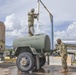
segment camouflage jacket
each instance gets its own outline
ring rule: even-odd
[[[34,17],[36,19],[38,15],[32,12],[29,12],[28,15],[28,21],[33,23],[34,21]]]
[[[63,58],[66,54],[67,57],[67,48],[65,44],[61,42],[61,44],[57,44],[56,49],[57,50],[61,51],[60,52],[60,54]]]

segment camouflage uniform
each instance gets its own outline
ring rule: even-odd
[[[64,69],[65,71],[67,68],[67,49],[65,44],[61,42],[61,44],[58,44],[56,48],[58,50],[60,50],[60,54],[62,58],[62,66]]]
[[[28,26],[29,30],[28,28],[29,34],[29,36],[33,36],[34,32],[34,18],[37,18],[38,14],[33,13],[35,12],[30,11],[29,13],[28,11]],[[33,8],[32,10],[34,10]]]

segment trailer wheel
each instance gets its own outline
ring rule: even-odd
[[[32,55],[33,54],[27,53],[29,52],[25,52],[20,54],[19,55],[17,58],[16,63],[19,70],[23,72],[31,71],[34,67],[34,59]]]
[[[44,66],[44,65],[46,61],[46,59],[44,55],[41,59],[40,57],[40,67]]]

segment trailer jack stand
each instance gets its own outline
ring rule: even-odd
[[[36,63],[37,69],[40,69],[39,57],[39,55],[36,55]]]

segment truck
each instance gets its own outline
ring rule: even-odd
[[[41,35],[36,35],[29,37],[31,36],[19,37],[21,38],[16,38],[13,43],[13,48],[15,52],[15,56],[17,57],[16,64],[19,70],[23,72],[31,71],[32,70],[37,67],[37,63],[38,59],[36,58],[38,55],[39,61],[39,67],[41,67],[45,64],[46,60],[46,56],[44,56],[48,53],[50,53],[50,40],[48,35],[40,34]]]

